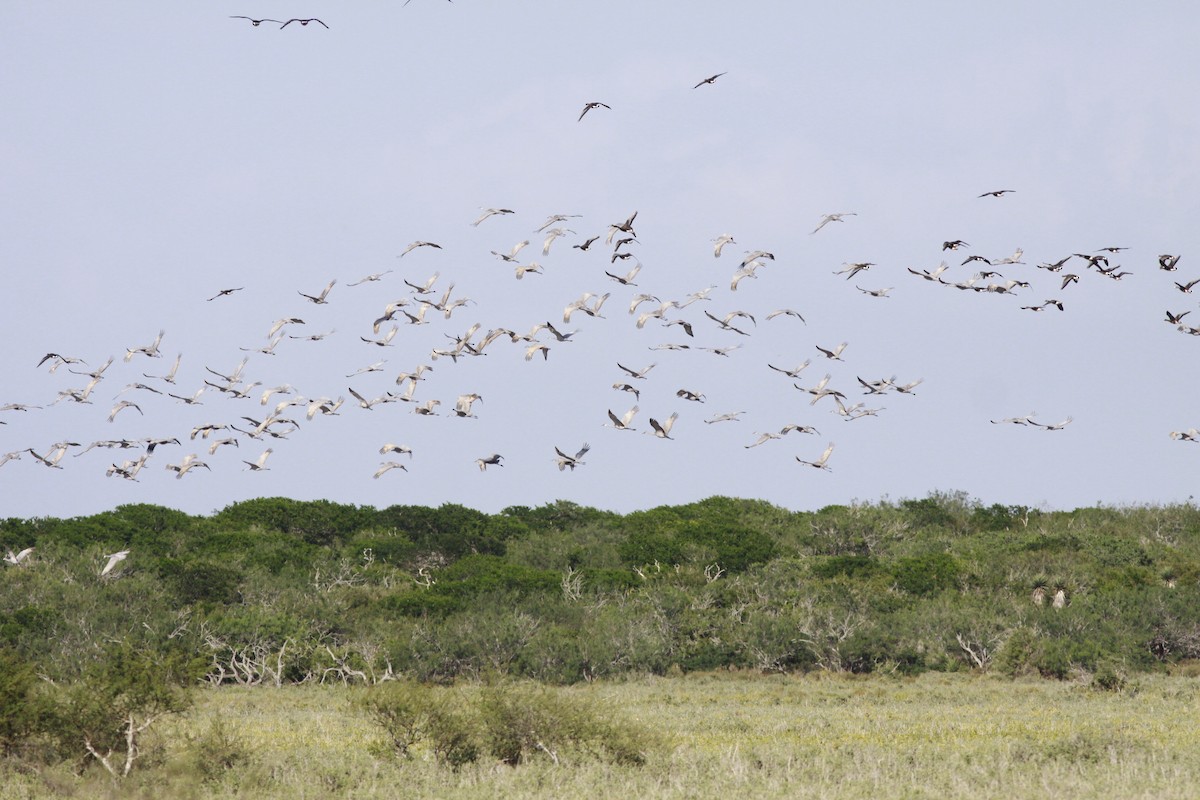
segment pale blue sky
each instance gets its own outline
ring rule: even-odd
[[[73,449],[51,470],[27,454],[0,467],[0,516],[73,516],[144,501],[204,514],[241,499],[278,495],[374,505],[460,503],[489,511],[562,499],[622,511],[722,494],[765,499],[791,509],[960,489],[985,501],[1065,508],[1096,503],[1183,502],[1195,490],[1200,448],[1167,435],[1199,425],[1197,364],[1200,342],[1163,321],[1165,310],[1200,312],[1172,283],[1198,278],[1200,15],[1187,3],[838,4],[667,2],[552,3],[414,0],[409,4],[51,2],[9,8],[0,38],[0,264],[4,269],[0,402],[46,406],[0,414],[0,453],[127,437],[180,437],[151,456],[137,484],[104,474],[137,450]],[[244,440],[211,456],[192,426],[261,417],[266,407],[209,390],[195,407],[137,389],[119,395],[140,405],[106,421],[119,390],[135,380],[187,396],[265,341],[273,320],[301,316],[295,335],[337,331],[322,342],[284,339],[274,356],[250,353],[245,380],[292,384],[306,398],[397,391],[396,374],[432,363],[415,397],[441,399],[440,417],[419,418],[405,402],[314,419],[284,441]],[[611,292],[601,319],[573,316],[574,340],[529,363],[507,338],[458,363],[428,356],[475,323],[525,332],[586,292]],[[362,343],[382,308],[434,274],[474,303],[423,326],[402,325],[390,348]],[[999,260],[1020,247],[1025,264],[994,268],[1033,287],[1011,296],[955,290],[908,274],[948,260],[950,282],[972,277],[971,253]],[[655,368],[643,382],[635,428],[678,411],[673,442],[604,427],[607,409],[622,415],[634,398],[609,387],[623,377],[615,363]],[[666,315],[694,323],[695,339],[651,321],[639,331],[626,309],[638,290],[670,300],[715,284],[710,300]],[[848,423],[765,365],[794,366],[809,357],[802,387],[831,373],[830,387],[885,410]],[[638,289],[619,286],[603,272],[625,273],[635,261],[611,263],[603,238],[587,253],[571,247],[636,211]],[[87,404],[51,401],[89,379],[34,366],[49,351],[84,358],[91,369],[116,356]],[[1057,276],[1034,265],[1111,246],[1128,277],[1111,282],[1074,257]],[[924,380],[912,396],[864,397],[856,377]],[[553,213],[579,214],[545,257],[535,230]],[[372,480],[384,442],[408,444],[407,469]],[[702,310],[755,314],[748,338],[717,329]],[[747,249],[777,256],[731,293],[729,281]],[[544,265],[521,281],[494,255],[530,238],[518,260]],[[252,25],[228,16],[319,17],[331,27]],[[650,351],[661,342],[744,346],[726,358],[700,351]],[[988,422],[1036,411],[1041,422],[1075,421],[1059,432]],[[746,450],[758,435],[791,422],[819,428]],[[552,448],[574,452],[588,441],[586,467],[559,473]],[[163,328],[162,359],[121,360],[127,348],[149,344]],[[212,467],[176,478],[166,467],[195,452]],[[479,392],[474,419],[448,418],[456,396]],[[876,264],[850,281],[831,273],[859,260]],[[473,460],[498,451],[506,465],[480,474]],[[832,442],[831,473],[804,467]],[[142,376],[163,374],[182,352],[176,387]],[[816,349],[844,342],[844,363],[826,361]],[[857,212],[810,235],[825,212]],[[1161,253],[1182,254],[1177,273],[1158,270]],[[269,445],[275,448],[264,473],[245,469]],[[727,232],[737,239],[715,260],[711,240]],[[337,278],[326,306],[303,300]],[[482,206],[514,209],[473,227]],[[396,257],[414,239],[443,246]],[[1061,298],[1065,312],[1020,309]],[[702,405],[675,397],[682,387],[706,394]],[[703,419],[738,410],[741,420],[707,425]],[[786,305],[808,320],[764,316]],[[383,358],[384,371],[344,377]],[[856,289],[895,288],[882,300]],[[612,106],[577,117],[590,100]],[[942,253],[951,238],[972,246]],[[245,289],[209,303],[220,288]],[[381,281],[347,285],[388,269]],[[1082,281],[1059,290],[1066,272]]]

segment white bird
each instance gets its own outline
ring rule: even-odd
[[[530,244],[529,240],[522,240],[513,246],[507,255],[494,250],[490,253],[507,262],[516,263],[516,259],[515,257],[520,250]]]
[[[555,227],[547,232],[543,245],[543,256],[548,255],[551,247],[555,239],[570,233],[576,233],[572,230],[559,227]]]
[[[837,212],[823,215],[815,229],[809,233],[814,234],[823,228],[827,224],[831,222],[838,222],[843,221],[843,217],[848,216],[856,215],[856,212]]]
[[[440,276],[440,272],[436,272],[428,278],[424,284],[420,285],[415,284],[407,280],[403,281],[414,290],[414,293],[420,295],[432,293],[434,284]]]
[[[673,412],[666,420],[661,423],[651,417],[649,421],[653,430],[653,435],[658,438],[671,439],[670,432],[678,416],[677,412]]]
[[[739,417],[746,412],[743,411],[734,412],[721,414],[709,419],[703,420],[707,424],[713,424],[726,421],[740,421]]]
[[[806,324],[804,317],[797,312],[789,308],[780,308],[769,313],[764,317],[768,321],[776,317],[783,315],[791,316],[799,319],[802,323]]]
[[[399,329],[398,325],[394,325],[381,339],[370,339],[360,336],[360,338],[363,342],[382,347],[391,346],[392,340],[397,334]]]
[[[514,269],[516,279],[521,280],[526,273],[540,274],[544,274],[541,265],[536,262],[532,262],[527,265],[518,264]]]
[[[108,422],[113,422],[117,414],[123,409],[131,407],[137,410],[140,414],[144,415],[144,413],[138,405],[130,401],[122,400],[115,404],[108,417]]]
[[[130,553],[130,550],[122,550],[106,556],[107,561],[100,573],[101,578],[108,575],[118,563],[126,559]]]
[[[6,555],[3,560],[14,565],[19,565],[32,554],[35,548],[33,547],[28,547],[15,554],[14,554],[12,550],[8,550]]]
[[[177,480],[182,478],[186,474],[194,468],[201,467],[208,469],[211,473],[211,468],[204,462],[199,460],[198,455],[194,453],[188,455],[177,465],[171,464],[167,464],[165,469],[175,471]]]
[[[713,257],[720,257],[724,246],[730,243],[736,243],[732,235],[727,234],[723,234],[712,241],[714,242]]]
[[[383,276],[392,272],[390,269],[385,271],[371,274],[366,276],[355,282],[347,284],[349,286],[356,286],[363,283],[380,281]]]
[[[441,246],[432,242],[418,240],[409,244],[405,249],[398,257],[403,257],[415,249],[421,247],[431,247],[437,249],[442,249]]]
[[[408,471],[407,467],[395,461],[382,462],[373,475],[373,478],[377,479],[387,472],[397,468],[404,471]]]
[[[329,282],[325,288],[317,295],[309,295],[302,292],[297,292],[299,294],[315,304],[327,304],[327,297],[332,288],[337,282],[336,278]]]
[[[411,447],[404,445],[392,443],[388,443],[379,448],[379,454],[384,455],[390,452],[394,452],[404,454],[408,454],[412,459],[413,453]]]
[[[539,228],[535,229],[535,232],[543,232],[552,225],[563,222],[572,218],[577,218],[581,216],[577,214],[554,214],[547,217],[547,219]]]
[[[471,409],[474,402],[478,401],[482,402],[482,397],[476,393],[470,393],[458,396],[453,413],[459,417],[468,417],[475,418],[476,415],[471,414]]]
[[[160,330],[156,338],[150,345],[132,348],[128,348],[124,357],[124,362],[128,363],[132,359],[134,355],[139,353],[151,357],[161,357],[159,350],[159,346],[166,331]]]
[[[617,363],[617,367],[628,374],[633,378],[638,379],[645,379],[648,372],[656,366],[655,362],[640,370],[634,370]]]
[[[526,361],[531,361],[539,351],[542,355],[544,360],[548,360],[548,355],[550,351],[550,347],[545,344],[535,342],[527,347],[525,351],[524,357]]]
[[[429,416],[436,415],[435,407],[439,405],[441,401],[436,399],[430,399],[419,405],[414,408],[414,413],[421,415],[425,415]]]
[[[253,462],[249,461],[243,461],[251,471],[264,471],[268,469],[265,464],[268,458],[273,452],[273,448],[266,448],[260,455],[257,460]]]
[[[864,289],[856,285],[856,289],[863,293],[876,298],[888,298],[888,293],[895,287],[889,287],[881,289],[872,290]]]
[[[632,420],[639,410],[639,406],[634,404],[622,417],[618,418],[611,409],[607,411],[608,416],[612,423],[610,426],[606,422],[606,426],[613,427],[618,430],[636,430],[631,425]]]
[[[819,351],[829,359],[841,361],[841,354],[847,346],[848,342],[842,342],[832,349],[827,349],[820,346],[815,346]]]
[[[831,441],[820,457],[814,461],[809,461],[801,459],[797,456],[795,457],[798,462],[804,464],[827,471],[832,471],[826,464],[834,448],[834,445]]]
[[[214,440],[210,445],[208,451],[210,455],[214,455],[217,450],[221,447],[230,445],[241,448],[237,438],[224,438],[222,439]]]
[[[574,456],[567,455],[556,446],[555,449],[557,456],[555,460],[560,471],[569,468],[573,471],[576,467],[586,465],[581,460],[584,455],[590,450],[590,445],[585,442]]]
[[[791,369],[781,368],[768,363],[767,366],[771,369],[782,373],[794,379],[799,377],[800,372],[801,372],[810,365],[811,360],[807,358],[804,362]]]
[[[489,217],[496,215],[507,215],[515,213],[514,210],[502,208],[486,208],[480,216],[471,223],[473,226],[477,226]]]
[[[1073,417],[1068,417],[1061,422],[1054,424],[1048,424],[1040,423],[1031,420],[1028,424],[1050,431],[1062,430],[1073,421]]]
[[[620,276],[605,270],[606,275],[616,281],[620,284],[626,286],[637,286],[633,281],[642,268],[640,261],[624,276]]]

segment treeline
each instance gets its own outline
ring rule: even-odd
[[[1200,656],[1200,510],[1194,506],[1087,508],[1062,513],[979,503],[962,494],[936,493],[926,498],[793,512],[758,501],[715,497],[694,504],[618,514],[563,502],[486,514],[459,505],[370,507],[270,498],[236,503],[210,516],[193,516],[159,506],[129,505],[85,518],[8,519],[0,523],[0,550],[35,549],[17,564],[4,564],[0,581],[0,655],[50,683],[79,684],[135,653],[185,684],[378,683],[394,676],[437,682],[496,674],[562,684],[627,674],[736,668],[775,671],[819,670],[913,674],[929,670],[975,670],[1065,678],[1078,673],[1124,674],[1165,668]],[[130,555],[101,578],[106,555],[122,550]]]

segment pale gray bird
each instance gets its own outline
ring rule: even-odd
[[[115,568],[117,564],[126,559],[130,553],[130,550],[126,549],[104,556],[107,560],[100,573],[101,578],[107,575]]]
[[[818,224],[810,234],[814,234],[820,230],[826,225],[831,222],[838,222],[843,221],[843,217],[848,216],[856,215],[856,212],[837,212],[823,215]]]

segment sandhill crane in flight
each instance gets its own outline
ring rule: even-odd
[[[52,468],[62,469],[60,462],[65,455],[70,446],[80,446],[76,443],[70,442],[60,442],[52,446],[45,456],[39,454],[31,448],[27,448],[24,452],[28,452],[36,459],[45,466]]]
[[[124,409],[131,407],[137,410],[139,414],[144,416],[144,413],[137,404],[126,400],[122,400],[115,404],[111,410],[108,418],[108,422],[113,422],[118,413]]]
[[[529,245],[529,240],[522,240],[514,245],[507,254],[501,253],[495,250],[491,251],[492,254],[505,261],[511,263],[517,263],[517,259],[515,257],[520,250]]]
[[[174,385],[176,382],[176,376],[181,363],[182,354],[178,354],[171,367],[165,375],[157,376],[143,373],[143,377],[158,379]],[[236,381],[232,380],[228,383],[235,383]]]
[[[654,368],[657,364],[653,363],[640,370],[634,370],[617,363],[617,367],[635,379],[645,379],[648,372]]]
[[[857,262],[844,264],[844,269],[834,272],[833,275],[839,275],[846,274],[848,280],[860,272],[867,270],[874,265],[872,262]]]
[[[560,471],[569,468],[573,471],[576,467],[586,465],[581,459],[590,449],[590,445],[585,442],[574,456],[568,455],[556,446],[555,451],[557,455],[555,461]]]
[[[889,298],[888,293],[895,287],[887,287],[882,289],[868,290],[856,285],[856,289],[867,295],[878,298]]]
[[[475,401],[482,402],[482,397],[476,393],[471,393],[462,395],[457,398],[453,412],[455,416],[464,418],[468,417],[473,418],[477,418],[471,411],[472,406]]]
[[[616,233],[620,232],[629,234],[636,238],[636,233],[633,228],[633,223],[639,213],[635,210],[624,222],[618,223],[610,223],[606,239],[606,244],[611,244]]]
[[[100,573],[100,577],[106,577],[116,566],[116,565],[126,559],[130,555],[130,550],[126,549],[104,556],[107,560]]]
[[[1045,424],[1030,420],[1029,424],[1047,431],[1054,431],[1061,430],[1071,423],[1073,421],[1073,417],[1068,417],[1061,422],[1053,424]]]
[[[543,360],[548,360],[548,355],[550,350],[549,346],[543,343],[539,343],[535,342],[526,348],[524,357],[526,361],[531,361],[537,353],[541,353],[543,357]]]
[[[791,369],[781,368],[768,363],[767,365],[770,369],[781,372],[789,377],[794,379],[798,378],[800,373],[811,364],[811,359],[806,359],[803,363]]]
[[[555,239],[566,235],[576,233],[572,230],[559,227],[555,227],[546,232],[546,237],[543,243],[543,256],[548,255],[551,247]]]
[[[15,554],[14,554],[12,550],[8,550],[3,560],[15,566],[19,565],[31,555],[35,548],[33,547],[28,547]]]
[[[796,311],[789,308],[782,308],[770,312],[764,317],[768,321],[780,316],[790,316],[799,319],[802,323],[807,324],[803,316]]]
[[[409,244],[402,253],[396,257],[401,258],[416,249],[422,247],[429,247],[437,249],[442,249],[441,245],[431,242],[418,240]]]
[[[723,249],[726,244],[732,243],[737,244],[732,235],[728,234],[722,234],[722,235],[713,240],[714,246],[713,253],[714,257],[720,257]]]
[[[743,411],[738,411],[717,415],[709,419],[704,420],[704,424],[713,424],[728,421],[740,421],[739,417],[746,412]]]
[[[827,464],[827,462],[834,448],[834,443],[830,442],[826,449],[820,457],[814,461],[809,461],[802,459],[797,456],[795,458],[799,463],[804,464],[827,471],[831,471]]]
[[[611,409],[607,411],[608,416],[612,424],[605,423],[606,426],[613,427],[618,430],[637,430],[631,426],[632,420],[639,410],[639,406],[635,404],[627,411],[621,417],[617,417]]]
[[[689,401],[702,403],[705,402],[705,395],[685,388],[681,388],[676,392],[676,396]]]
[[[1036,425],[1033,419],[1037,412],[1031,412],[1030,414],[1020,417],[1005,418],[1000,420],[989,420],[993,424],[1006,424],[1029,425]]]
[[[388,461],[386,462],[382,462],[379,467],[375,472],[372,477],[377,479],[389,471],[395,469],[399,469],[404,471],[408,471],[406,466],[396,461]]]
[[[227,446],[231,445],[240,448],[240,442],[235,438],[230,437],[214,440],[210,445],[208,450],[209,456],[214,455],[219,448],[223,446]]]
[[[843,359],[840,358],[841,354],[847,346],[848,342],[842,342],[832,349],[827,349],[820,346],[815,346],[819,351],[829,359],[842,361]]]
[[[151,357],[161,357],[159,350],[159,346],[166,331],[161,330],[156,338],[150,345],[146,346],[132,348],[128,348],[124,357],[124,362],[128,363],[132,359],[134,355],[139,353]]]
[[[640,391],[629,384],[620,382],[613,383],[612,389],[628,392],[634,394],[635,398],[636,399],[640,400]]]
[[[482,458],[475,459],[475,463],[481,472],[486,470],[488,466],[504,466],[501,462],[503,456],[499,454],[492,454]]]
[[[302,292],[297,293],[315,304],[327,304],[327,297],[332,288],[336,284],[337,280],[336,278],[329,282],[319,294],[315,295],[309,295]]]
[[[373,273],[364,277],[357,281],[347,284],[349,286],[356,286],[364,283],[380,281],[386,275],[394,271],[389,269],[382,272]]]
[[[373,406],[393,401],[394,397],[386,392],[384,395],[369,400],[349,386],[348,391],[357,402],[361,408],[368,410],[373,410]]]
[[[533,231],[539,233],[543,232],[549,227],[558,223],[566,222],[568,219],[577,218],[581,216],[577,214],[551,214],[541,226]]]
[[[855,212],[838,212],[823,215],[818,224],[810,233],[810,235],[815,234],[830,222],[841,222],[845,216],[852,216],[858,214]]]
[[[258,18],[258,19],[246,16],[236,15],[231,15],[229,18],[248,20],[253,27],[257,27],[266,22],[275,23],[283,25],[283,21],[267,18]]]
[[[436,399],[430,399],[419,405],[414,408],[414,413],[420,415],[432,416],[436,414],[435,410],[436,406],[440,405],[441,401]]]
[[[434,284],[440,276],[440,272],[436,272],[428,278],[424,284],[420,285],[415,284],[405,279],[404,282],[413,289],[415,294],[422,295],[427,294],[431,294],[433,290],[432,288]]]
[[[203,467],[211,472],[211,468],[204,462],[199,459],[198,454],[193,453],[188,455],[182,460],[180,464],[167,464],[164,469],[176,472],[176,480],[180,479],[191,470],[198,467]]]
[[[515,213],[513,210],[504,208],[486,208],[480,216],[471,223],[472,225],[476,227],[491,216],[500,215],[509,215]]]
[[[652,434],[658,438],[671,439],[670,432],[678,417],[678,412],[673,412],[668,418],[661,423],[654,418],[650,418],[649,422],[653,430]],[[649,435],[652,432],[644,432]]]
[[[642,268],[640,261],[624,276],[620,276],[605,270],[606,275],[624,286],[637,286],[633,281]]]
[[[544,274],[541,265],[536,262],[532,262],[527,265],[518,264],[514,269],[516,279],[521,280],[526,273],[540,274]]]
[[[587,239],[581,244],[572,245],[572,249],[579,249],[582,251],[586,251],[601,237],[595,236]]]
[[[577,120],[577,122],[582,120],[585,115],[591,110],[598,108],[603,108],[611,110],[611,107],[602,102],[593,101],[585,103],[585,104]]]
[[[55,353],[47,353],[38,362],[37,367],[39,368],[48,361],[52,361],[48,371],[52,374],[63,364],[84,364],[85,362],[81,359],[73,357],[65,356]]]
[[[405,445],[392,443],[388,442],[379,449],[379,454],[384,455],[390,452],[394,452],[402,454],[408,454],[412,459],[413,453],[411,447]]]
[[[266,448],[255,461],[243,461],[247,466],[250,471],[264,471],[270,468],[265,467],[265,463],[269,457],[273,452],[273,448]]]

